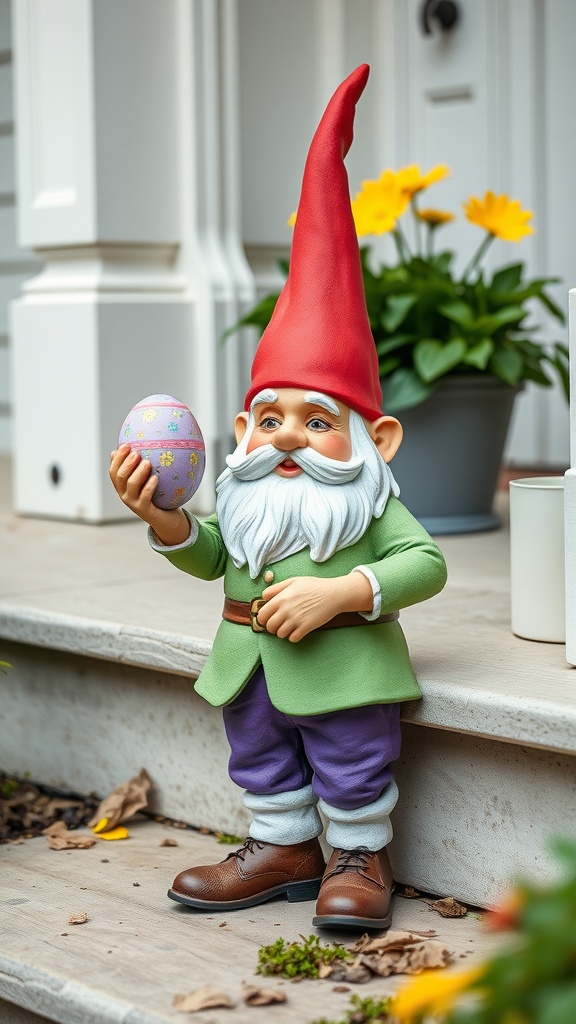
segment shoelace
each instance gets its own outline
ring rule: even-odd
[[[258,850],[262,850],[266,844],[260,842],[251,837],[248,836],[241,848],[232,852],[225,858],[226,860],[236,858],[243,861],[247,853],[255,854],[255,846]]]
[[[341,850],[339,854],[338,860],[333,870],[334,873],[341,873],[347,871],[356,871],[356,873],[360,873],[367,868],[369,859],[373,856],[372,852],[364,848],[358,848],[350,851]]]

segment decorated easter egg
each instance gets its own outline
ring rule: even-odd
[[[165,509],[177,508],[190,500],[200,484],[205,469],[205,445],[200,429],[191,411],[180,401],[168,395],[156,394],[143,399],[130,411],[121,428],[118,444],[129,443],[133,451],[139,451],[143,459],[151,460],[152,472],[160,478],[152,500],[157,507]]]

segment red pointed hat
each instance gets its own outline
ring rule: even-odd
[[[329,102],[312,141],[306,163],[292,245],[289,274],[271,319],[261,338],[253,363],[251,385],[246,397],[245,408],[249,409],[251,401],[260,390],[271,387],[294,387],[321,391],[341,401],[370,421],[382,416],[382,398],[376,350],[368,319],[358,243],[352,215],[347,172],[343,161],[352,143],[355,108],[368,79],[369,66],[365,64],[355,70],[338,88]]]

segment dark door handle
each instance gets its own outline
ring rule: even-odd
[[[437,23],[442,32],[449,31],[455,26],[459,18],[459,9],[456,3],[451,0],[425,0],[421,12],[421,26],[424,34],[432,34],[433,30],[433,22]]]

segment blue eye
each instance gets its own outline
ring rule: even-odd
[[[259,427],[266,429],[275,429],[280,425],[280,421],[276,418],[271,416],[266,417],[259,423]]]
[[[330,424],[318,417],[314,417],[307,424],[310,429],[314,431],[326,430],[330,429]]]

